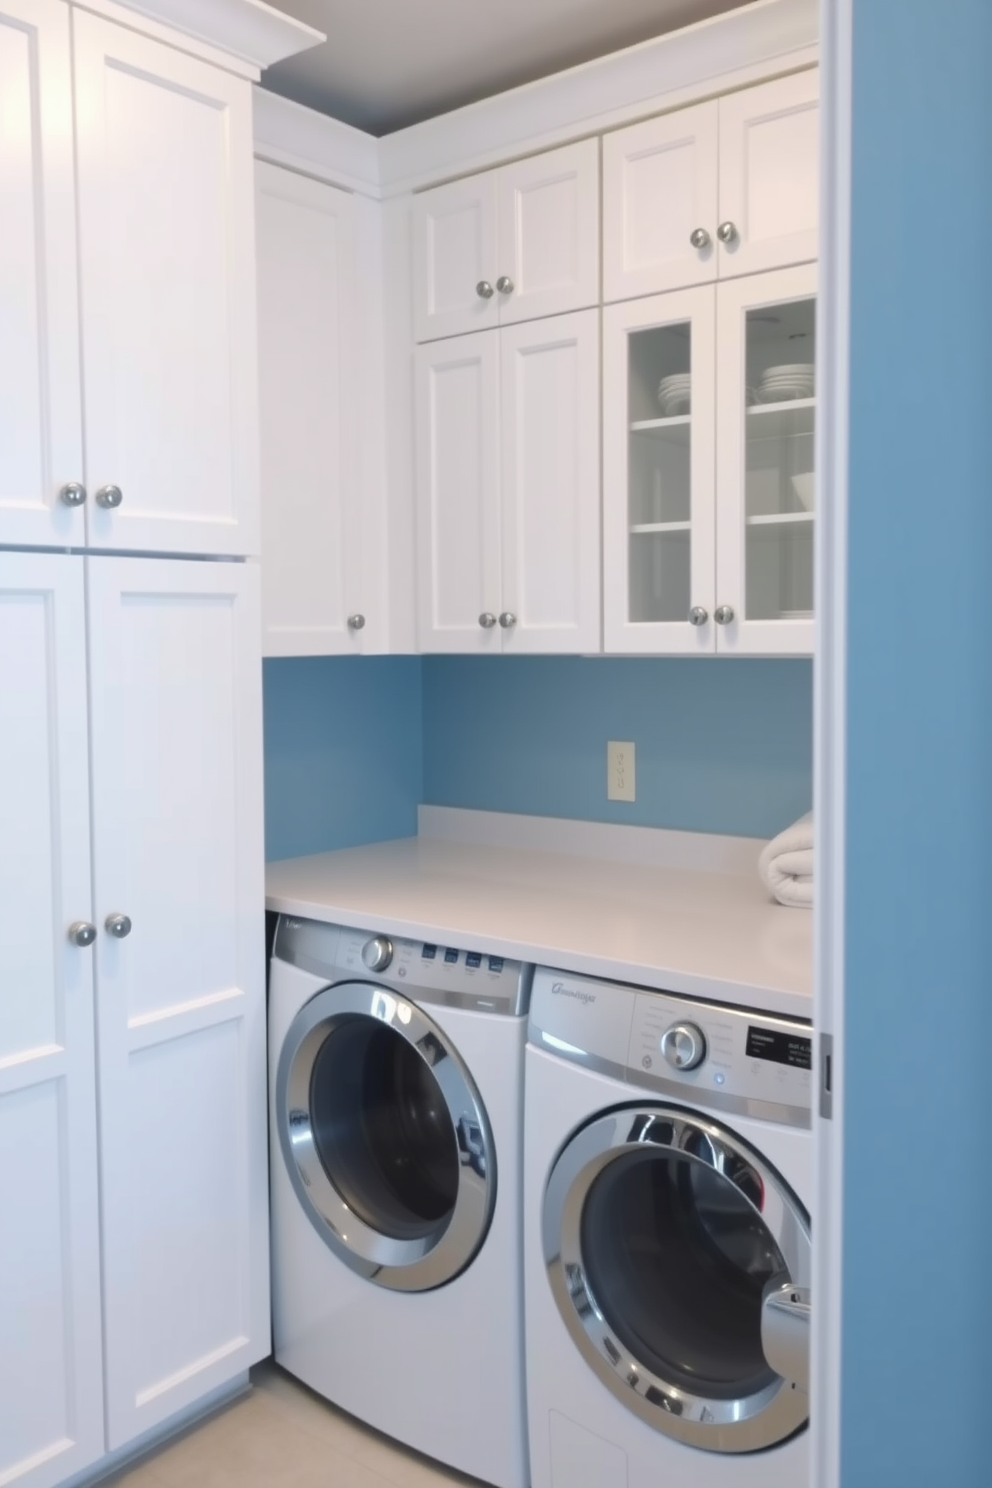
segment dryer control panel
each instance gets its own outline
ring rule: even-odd
[[[457,1006],[479,1011],[515,1016],[526,1014],[533,972],[531,965],[490,953],[445,944],[408,939],[380,929],[362,930],[281,914],[276,929],[273,956],[324,978],[330,983],[346,980],[371,981],[392,988],[416,1002]]]
[[[538,967],[534,979],[528,1035],[531,1044],[623,1080],[634,1087],[688,1100],[695,1106],[734,1111],[805,1127],[811,1123],[812,1029],[808,1022],[613,983]]]

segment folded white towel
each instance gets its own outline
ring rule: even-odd
[[[761,852],[758,867],[761,878],[771,892],[782,904],[794,907],[813,907],[813,846],[814,828],[812,811],[772,839]]]

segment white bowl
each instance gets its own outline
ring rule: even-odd
[[[815,472],[809,472],[791,476],[791,481],[794,492],[803,509],[808,512],[814,510],[815,480]]]

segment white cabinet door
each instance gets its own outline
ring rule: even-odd
[[[55,554],[0,553],[0,1127],[0,1482],[22,1488],[46,1488],[85,1469],[103,1453],[102,1341],[93,1008],[93,948],[71,945],[67,933],[73,921],[91,921],[83,560]]]
[[[69,47],[69,9],[61,0],[0,0],[0,286],[0,542],[14,545],[79,544],[85,541],[85,507],[60,501],[61,487],[83,482],[77,300],[73,138],[67,106],[72,86]]]
[[[496,283],[500,322],[504,325],[593,306],[599,303],[599,141],[591,139],[533,156],[502,168],[498,173],[498,250]]]
[[[717,613],[730,618],[717,628],[717,649],[726,654],[812,654],[814,635],[814,561],[815,323],[816,265],[809,264],[726,282],[717,287]]]
[[[503,568],[501,626],[505,652],[597,652],[601,646],[600,595],[599,310],[593,309],[511,327],[500,332],[502,443],[502,536]]]
[[[604,364],[603,513],[605,651],[707,655],[714,650],[715,436],[715,287],[701,287],[608,307],[603,313]]]
[[[251,100],[248,82],[76,8],[73,12],[87,476],[90,493],[90,543],[103,548],[217,554],[258,552],[257,419]],[[114,510],[99,506],[99,491],[116,487],[123,499]]]
[[[716,278],[716,264],[718,112],[716,102],[709,102],[652,119],[606,135],[603,141],[603,205],[604,301],[609,302],[705,282]],[[698,249],[690,240],[696,230],[706,234],[706,243]]]
[[[819,172],[818,141],[818,70],[812,69],[729,95],[719,100],[720,179],[719,184],[719,222],[733,224],[734,236],[718,247],[720,277],[747,274],[815,259],[817,255]]]
[[[357,478],[355,370],[358,348],[351,317],[355,291],[353,195],[282,168],[258,161],[256,168],[262,518],[262,609],[264,654],[272,656],[352,653],[362,650],[382,618],[363,590],[362,506]],[[371,611],[371,625],[349,628],[348,616]]]
[[[415,339],[419,342],[480,330],[498,324],[499,306],[494,284],[500,273],[497,254],[497,172],[491,170],[415,195],[412,209]]]
[[[501,574],[499,548],[499,332],[494,330],[419,347],[416,356],[416,387],[419,650],[426,651],[493,653],[500,651]]]
[[[258,577],[254,565],[96,556],[88,560],[89,588],[94,894],[97,961],[108,1447],[116,1448],[249,1367],[269,1349],[262,805]],[[111,915],[127,915],[133,926],[120,940],[105,928]]]

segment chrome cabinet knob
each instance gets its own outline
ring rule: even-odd
[[[728,605],[720,605],[714,612],[714,618],[716,622],[721,625],[728,625],[735,619],[735,613],[733,607]]]
[[[504,295],[508,295],[512,293],[515,287],[513,281],[509,276],[503,275],[498,278],[496,287],[499,292]]]
[[[70,482],[63,485],[59,492],[59,500],[68,507],[78,507],[85,503],[87,495],[85,486],[77,482]]]
[[[362,959],[365,966],[371,971],[378,972],[387,968],[393,959],[393,944],[386,936],[378,936],[365,943],[362,950]]]
[[[96,928],[92,923],[84,921],[76,921],[69,926],[67,934],[70,942],[79,947],[88,947],[96,940]]]
[[[507,629],[511,628],[517,624],[517,616],[513,612],[505,611],[499,615],[499,624],[502,628]]]
[[[105,485],[95,492],[95,500],[98,506],[104,509],[115,509],[121,506],[123,499],[122,489],[115,485]]]
[[[735,241],[738,237],[738,230],[736,226],[733,222],[728,220],[722,223],[718,226],[717,233],[718,239],[725,245],[729,245]]]
[[[493,628],[497,622],[496,616],[491,612],[484,612],[479,615],[478,620],[480,627],[487,630]]]
[[[488,300],[493,297],[494,291],[492,284],[485,280],[482,280],[477,283],[476,288],[477,295],[484,300]]]
[[[693,247],[698,250],[703,250],[711,245],[711,237],[709,233],[705,228],[698,227],[690,233],[690,242]]]
[[[348,627],[354,631],[359,631],[364,628],[366,623],[365,616],[360,613],[354,613],[348,617],[347,622]]]
[[[118,913],[112,913],[105,918],[105,930],[113,937],[120,940],[125,938],[130,934],[132,927],[132,921],[126,914]]]
[[[661,1051],[668,1064],[679,1071],[688,1071],[698,1066],[706,1056],[706,1040],[703,1031],[695,1024],[688,1022],[674,1024],[667,1029],[660,1042]]]
[[[698,627],[706,624],[709,618],[708,612],[704,607],[698,606],[693,606],[689,612],[688,618],[691,625]]]

